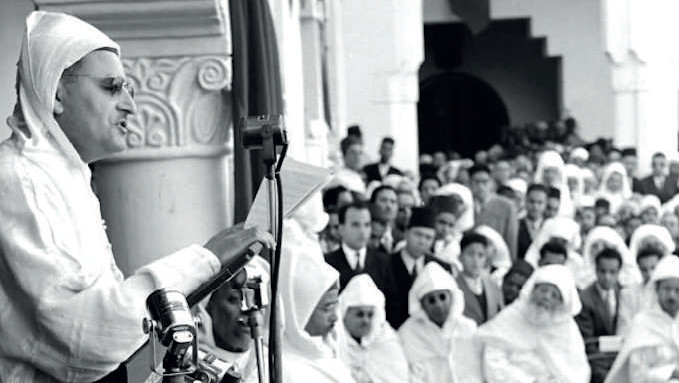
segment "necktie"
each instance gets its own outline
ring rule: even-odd
[[[616,305],[615,294],[614,290],[608,290],[606,294],[607,306],[610,314],[611,320],[612,321],[614,321],[616,310]]]
[[[391,254],[393,243],[393,239],[390,234],[391,233],[385,233],[382,237],[380,243],[384,246],[386,251]]]
[[[360,252],[358,251],[355,253],[356,261],[354,268],[355,273],[359,274],[362,270],[360,255]]]
[[[417,269],[417,263],[414,263],[412,268],[411,275],[411,279],[414,281],[417,277],[418,274]]]

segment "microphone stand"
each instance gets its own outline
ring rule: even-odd
[[[279,171],[286,153],[288,143],[283,124],[282,117],[264,115],[246,119],[241,130],[241,141],[245,149],[261,148],[262,159],[266,169],[265,179],[266,177],[269,220],[269,230],[276,240],[274,249],[270,252],[271,276],[271,285],[272,295],[270,309],[269,336],[269,378],[271,383],[282,383],[281,342],[279,310],[278,308],[279,302],[277,291],[282,235],[282,215],[282,191],[278,186],[280,179]],[[276,150],[279,146],[283,148],[279,159]],[[260,383],[262,372],[260,369]]]

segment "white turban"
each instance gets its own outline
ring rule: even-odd
[[[641,248],[642,242],[649,237],[653,237],[659,241],[665,248],[665,255],[671,253],[675,250],[675,244],[669,231],[665,227],[651,224],[646,224],[638,227],[634,232],[630,240],[630,251],[635,260]]]
[[[461,198],[465,207],[465,210],[457,220],[455,224],[456,230],[460,233],[470,229],[474,226],[474,202],[472,193],[468,187],[458,183],[449,183],[438,188],[432,195],[447,196],[455,194]]]
[[[457,285],[451,274],[446,271],[437,262],[428,262],[425,266],[414,282],[409,292],[409,315],[415,315],[423,312],[420,301],[428,293],[439,290],[446,290],[452,292],[452,305],[449,317],[454,317],[461,316],[464,309],[464,295]]]
[[[65,14],[40,11],[30,13],[26,21],[26,31],[22,45],[21,56],[18,64],[19,78],[19,101],[12,117],[7,120],[14,133],[22,137],[25,143],[24,150],[53,147],[50,138],[56,142],[56,146],[71,160],[82,167],[87,168],[53,116],[53,110],[57,86],[64,70],[70,67],[88,54],[98,49],[107,48],[113,50],[119,55],[120,47],[103,33],[91,25],[79,19]],[[30,137],[26,135],[24,129],[28,130]]]
[[[528,300],[536,284],[546,283],[555,285],[559,290],[562,297],[565,310],[571,317],[580,313],[582,306],[575,283],[575,281],[569,269],[562,265],[548,265],[537,268],[523,287],[521,293],[522,300]]]

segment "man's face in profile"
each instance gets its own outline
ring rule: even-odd
[[[317,304],[305,327],[305,331],[312,336],[325,336],[332,330],[338,318],[337,308],[339,291],[339,286],[337,283],[326,291]]]
[[[241,290],[234,287],[229,283],[222,288],[214,292],[206,308],[211,317],[214,337],[217,346],[225,350],[235,352],[245,352],[251,345],[250,329],[247,324],[247,320],[241,311]]]
[[[64,71],[57,90],[54,111],[55,118],[66,135],[82,158],[84,162],[89,163],[122,151],[126,148],[126,138],[128,123],[128,116],[136,112],[136,105],[132,97],[132,92],[126,80],[122,64],[116,54],[107,50],[98,50],[88,54],[70,70]]]
[[[672,317],[675,318],[679,309],[679,278],[668,278],[657,282],[657,294],[659,303],[662,309]]]

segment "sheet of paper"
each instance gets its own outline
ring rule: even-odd
[[[283,190],[283,205],[284,217],[289,217],[292,212],[309,198],[314,192],[319,191],[330,178],[330,170],[325,168],[298,161],[291,158],[286,158],[280,171]],[[260,185],[253,203],[246,219],[244,226],[245,228],[258,227],[265,230],[269,229],[268,201],[266,179],[264,179]]]

